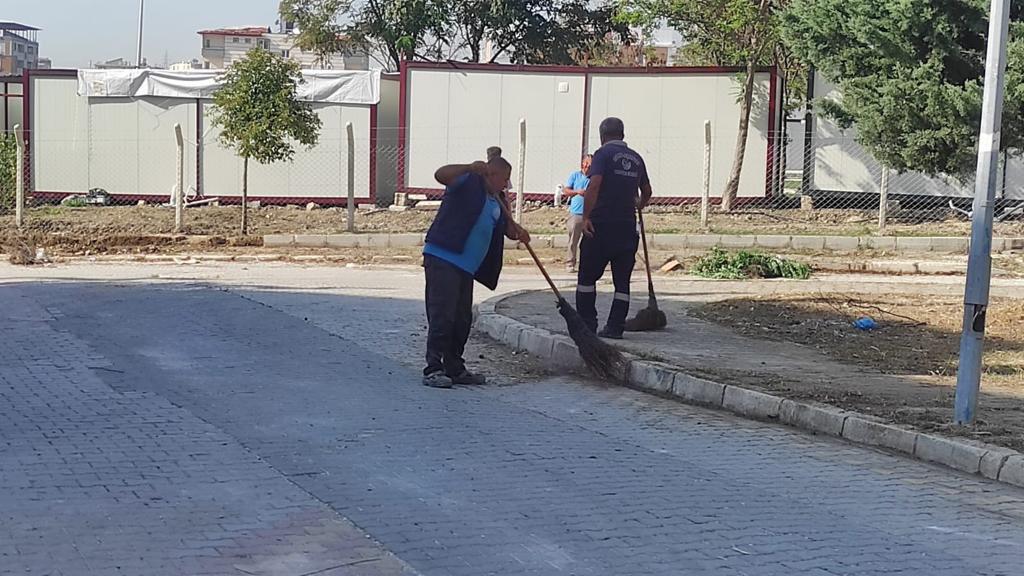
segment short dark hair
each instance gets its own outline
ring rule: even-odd
[[[594,157],[593,156],[593,155],[589,153],[584,153],[581,159],[583,160]]]
[[[501,156],[497,156],[489,159],[487,165],[493,169],[499,169],[506,170],[511,174],[512,168],[510,163]]]
[[[488,161],[496,158],[500,158],[503,153],[502,148],[495,146],[493,146],[488,148],[486,152]]]
[[[620,139],[624,138],[624,124],[621,119],[614,117],[610,117],[603,120],[600,125],[599,131],[601,138]]]

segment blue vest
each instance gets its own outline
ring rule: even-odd
[[[446,189],[440,208],[426,236],[426,242],[433,244],[452,252],[460,253],[464,251],[466,242],[486,203],[487,189],[483,178],[476,174],[467,174],[460,177]],[[474,278],[490,290],[496,289],[503,264],[504,234],[507,224],[507,219],[504,210],[495,227],[488,252]],[[499,196],[498,201],[507,209],[504,198]]]

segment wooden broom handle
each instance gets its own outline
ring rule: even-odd
[[[550,287],[555,294],[559,301],[563,300],[563,297],[546,270],[541,261],[530,244],[525,242],[522,243],[528,251]]]
[[[649,293],[654,293],[653,280],[651,272],[645,227],[643,217],[643,210],[638,207],[637,210],[644,252],[644,257],[646,272],[647,272],[648,286]]]
[[[528,242],[521,242],[526,248],[545,279],[558,300],[562,301],[563,297],[546,270],[541,261],[531,246]],[[514,222],[518,225],[512,217],[507,206],[499,199],[498,203],[504,215],[510,222]]]

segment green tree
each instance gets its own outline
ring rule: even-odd
[[[347,31],[352,40],[382,56],[387,68],[397,71],[402,60],[411,60],[415,59],[434,60],[440,59],[451,37],[448,2],[444,0],[363,0],[360,4],[353,7],[350,13],[351,23]]]
[[[620,0],[618,17],[625,22],[649,29],[663,21],[680,32],[687,43],[685,54],[690,58],[703,60],[705,64],[743,66],[739,124],[732,168],[722,195],[722,210],[730,211],[737,195],[745,157],[750,118],[755,94],[755,73],[757,67],[778,62],[779,36],[778,14],[782,0]]]
[[[906,0],[899,2],[876,0],[794,0],[782,19],[783,36],[796,54],[838,87],[842,98],[820,101],[820,108],[845,128],[856,124],[858,140],[888,168],[962,177],[974,173],[976,158],[975,153],[980,117],[988,20],[985,0]],[[1001,145],[1004,150],[1021,150],[1024,121],[1024,39],[1019,19],[1021,4],[1015,3],[1013,7]]]
[[[0,212],[7,211],[14,207],[16,194],[17,158],[18,151],[14,135],[0,132]]]
[[[294,23],[298,28],[298,34],[296,38],[295,46],[302,50],[316,55],[316,64],[322,68],[331,68],[332,56],[341,52],[348,48],[343,29],[339,22],[341,15],[350,9],[352,3],[347,0],[282,0],[279,6],[279,12],[283,21]]]
[[[572,64],[582,59],[608,38],[628,43],[631,38],[628,26],[614,19],[616,8],[613,3],[606,2],[596,5],[588,0],[452,0],[448,12],[452,29],[456,32],[457,48],[467,50],[468,61],[481,61],[481,47],[486,40],[491,43],[489,63],[496,61],[503,56],[508,56],[513,62],[535,64]]]
[[[628,26],[614,19],[614,4],[609,0],[595,6],[588,0],[364,0],[352,9],[352,24],[348,31],[353,38],[383,54],[390,68],[397,68],[403,59],[436,60],[464,53],[467,61],[481,62],[485,41],[491,45],[488,63],[506,56],[515,62],[538,64],[571,64],[580,60],[600,40],[611,34],[629,40]]]
[[[220,141],[227,147],[234,149],[243,162],[241,233],[248,234],[248,174],[249,160],[253,159],[262,164],[291,160],[295,153],[293,141],[310,148],[317,143],[322,122],[309,105],[298,100],[296,87],[304,81],[298,64],[257,47],[227,70],[223,78],[223,85],[215,94],[211,122],[221,130]]]

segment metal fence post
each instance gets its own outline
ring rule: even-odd
[[[526,147],[526,138],[527,134],[526,119],[524,118],[519,121],[519,159],[516,197],[517,199],[515,217],[517,222],[521,223],[524,199],[525,175]]]
[[[710,192],[711,154],[712,134],[710,121],[705,121],[704,126],[704,146],[703,169],[703,183],[701,197],[701,202],[700,217],[702,229],[706,230],[708,227],[708,221],[710,197]]]
[[[180,124],[175,123],[174,128],[177,149],[176,156],[176,183],[174,191],[175,221],[174,233],[181,233],[183,230],[183,224],[185,197],[184,188],[184,143],[182,131]]]
[[[347,122],[346,127],[347,153],[347,229],[349,233],[355,233],[355,214],[356,210],[355,201],[355,152],[354,129],[352,122]]]
[[[890,171],[886,166],[882,166],[879,203],[879,216],[878,225],[880,233],[885,233],[887,224],[888,197],[889,187],[889,179]]]
[[[24,224],[25,188],[25,148],[24,133],[20,124],[14,126],[15,138],[17,151],[16,166],[16,194],[15,203],[16,225],[19,229],[23,228]]]

